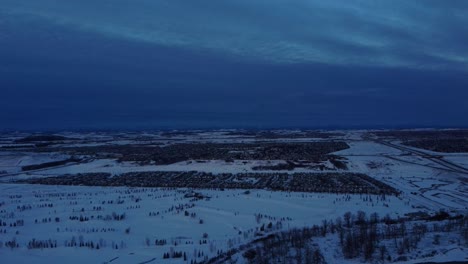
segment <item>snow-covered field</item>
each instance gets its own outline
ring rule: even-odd
[[[21,168],[24,166],[43,163],[48,162],[64,160],[70,157],[67,155],[56,153],[44,153],[22,152],[0,152],[0,170],[5,174],[17,173],[21,172]]]
[[[324,219],[333,219],[347,211],[363,210],[400,216],[413,210],[401,200],[395,197],[388,197],[383,202],[376,196],[369,203],[368,196],[272,192],[260,190],[254,190],[247,194],[242,190],[217,191],[209,190],[199,191],[208,198],[197,200],[185,196],[190,191],[184,190],[168,190],[145,188],[132,188],[74,187],[3,184],[0,188],[0,201],[6,202],[1,208],[1,219],[7,223],[7,233],[0,236],[5,241],[15,238],[22,248],[11,250],[2,249],[2,255],[7,257],[10,263],[20,263],[34,257],[34,263],[56,263],[65,259],[70,263],[81,263],[84,257],[101,263],[119,256],[115,263],[135,263],[154,258],[161,260],[163,253],[171,250],[187,252],[189,259],[194,259],[194,250],[204,252],[203,256],[214,257],[219,250],[224,250],[252,240],[257,229],[272,222],[274,226],[281,222],[281,229],[319,224]],[[86,248],[68,248],[64,246],[66,240],[71,241],[73,236],[78,240],[81,235],[84,241],[93,241],[97,245],[102,238],[101,248],[97,251]],[[57,240],[58,248],[39,250],[29,250],[24,246],[33,239],[40,240]],[[114,214],[125,214],[125,218],[121,221],[97,219],[99,215],[105,216]],[[154,246],[154,239],[166,239],[169,243],[164,246]],[[9,223],[22,219],[25,226],[9,227]],[[89,217],[89,221],[70,220],[70,216]],[[208,234],[208,244],[199,245],[204,233]],[[123,248],[112,249],[113,242],[119,246],[123,241]],[[146,245],[147,237],[151,242],[151,246]],[[264,215],[262,219],[257,219],[256,215]],[[111,227],[112,231],[100,231]],[[17,208],[28,207],[24,211]],[[126,234],[126,228],[130,228],[130,232]],[[47,219],[46,223],[42,223],[43,218]],[[186,210],[190,216],[184,215]]]
[[[253,172],[253,166],[275,165],[285,161],[236,160],[229,162],[218,160],[198,162],[194,160],[178,162],[170,165],[139,165],[134,163],[88,157],[82,162],[27,172],[20,171],[22,166],[66,159],[71,156],[60,153],[45,153],[10,151],[0,152],[0,263],[7,263],[184,263],[199,262],[249,243],[259,237],[296,228],[320,225],[323,220],[333,220],[347,212],[365,211],[368,215],[375,212],[382,217],[388,214],[393,218],[402,218],[411,213],[423,213],[432,214],[441,210],[456,214],[466,215],[468,211],[468,199],[467,174],[454,172],[432,160],[362,137],[365,131],[344,132],[343,140],[349,144],[351,148],[333,153],[346,159],[348,170],[334,168],[329,162],[324,162],[325,172],[336,171],[364,173],[401,191],[399,196],[358,195],[321,193],[284,192],[264,190],[201,190],[150,188],[64,186],[48,186],[11,183],[15,180],[36,177],[58,176],[66,174],[105,172],[117,175],[127,172],[144,171],[199,171],[215,173],[232,173]],[[203,132],[196,135],[178,135],[171,139],[163,139],[150,133],[139,135],[120,135],[114,144],[136,144],[144,136],[146,141],[168,144],[175,139],[187,142],[256,142],[253,138]],[[435,251],[434,255],[422,257],[426,251],[420,253],[420,261],[466,261],[468,254],[467,248],[442,235],[441,243],[435,247],[428,239],[420,241],[424,248]],[[356,263],[363,259],[345,260],[338,249],[336,237],[329,236],[313,240],[320,245],[327,263]],[[71,146],[112,144],[112,137],[104,134],[82,135],[70,132],[67,136],[80,139]],[[462,153],[452,154],[436,153],[448,161],[468,168],[468,154]],[[41,241],[54,247],[38,249],[28,248],[28,244],[33,241]],[[164,253],[182,252],[184,256],[176,259],[163,259]],[[316,169],[298,168],[288,172],[321,172]],[[306,139],[281,139],[281,141],[322,141],[325,139]],[[6,242],[16,241],[20,248],[7,248]],[[238,264],[246,261],[240,254],[236,254]],[[410,259],[409,263],[418,262]]]
[[[346,157],[350,163],[349,167],[351,171],[361,172],[380,180],[402,191],[402,196],[415,207],[422,208],[429,210],[459,210],[464,211],[468,210],[468,188],[466,184],[467,174],[462,174],[450,172],[443,169],[438,169],[439,165],[420,157],[414,156],[408,156],[405,152],[369,141],[350,142],[349,144],[352,148],[334,153]],[[468,159],[468,154],[458,154],[458,159]],[[456,162],[456,159],[445,159]]]

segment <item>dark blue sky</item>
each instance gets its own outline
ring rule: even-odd
[[[342,1],[284,0],[160,1],[140,0],[60,1],[0,0],[0,130],[197,128],[247,127],[251,128],[306,127],[312,128],[341,127],[468,127],[468,28],[468,1]]]

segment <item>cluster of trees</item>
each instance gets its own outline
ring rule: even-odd
[[[65,247],[85,247],[91,249],[100,249],[100,248],[105,246],[105,242],[101,239],[99,242],[95,242],[90,240],[86,241],[84,240],[83,236],[79,236],[78,240],[73,236],[71,240],[69,241],[65,241]]]
[[[75,220],[81,222],[85,222],[89,221],[89,217],[81,215],[79,216],[71,216],[70,215],[69,220],[73,221]]]
[[[343,215],[344,222],[339,217],[335,223],[330,223],[331,228],[337,230],[339,234],[339,239],[344,257],[350,259],[355,258],[364,254],[365,260],[369,260],[374,253],[379,243],[378,230],[378,224],[380,220],[378,214],[375,213],[371,215],[370,219],[367,218],[365,212],[359,211],[356,216],[348,212]],[[328,224],[324,222],[324,227]]]
[[[313,244],[313,240],[332,234],[337,235],[344,258],[351,259],[359,258],[365,262],[403,260],[408,258],[403,255],[418,249],[418,244],[427,234],[435,232],[433,244],[440,243],[440,235],[436,232],[457,232],[464,240],[464,245],[468,244],[468,216],[451,216],[443,211],[432,216],[413,218],[403,218],[393,219],[387,215],[382,218],[375,212],[367,216],[365,212],[360,211],[355,214],[348,212],[334,220],[323,220],[321,225],[314,225],[310,227],[275,233],[261,237],[249,243],[230,250],[211,259],[206,263],[223,263],[231,260],[232,256],[240,252],[249,263],[326,263],[317,244]],[[392,252],[399,254],[395,259]],[[388,245],[392,246],[393,251],[389,249]]]
[[[338,233],[340,243],[344,257],[349,259],[363,257],[365,261],[370,261],[377,256],[380,261],[389,260],[393,259],[384,242],[385,241],[391,241],[398,255],[406,254],[418,249],[418,244],[427,233],[440,232],[449,232],[456,231],[460,233],[468,243],[468,222],[466,216],[456,216],[452,217],[445,212],[440,212],[433,216],[417,219],[404,218],[396,219],[392,219],[388,215],[381,219],[378,214],[374,213],[367,217],[365,212],[360,211],[355,215],[348,212],[343,217],[343,221],[340,217],[333,223],[328,224],[334,226]],[[442,223],[434,223],[432,226],[427,223],[435,221],[445,221]]]
[[[319,247],[311,242],[311,238],[321,236],[323,232],[317,224],[309,228],[296,229],[270,234],[256,239],[247,244],[231,249],[226,252],[222,252],[215,257],[203,262],[208,264],[217,263],[225,263],[232,261],[232,257],[236,254],[241,253],[248,263],[318,263],[316,264],[326,263],[324,258],[320,251]]]
[[[311,263],[318,264],[325,263],[325,260],[318,247],[310,242],[311,238],[318,235],[318,232],[313,229],[306,228],[302,229],[295,229],[274,235],[270,235],[264,238],[261,238],[255,241],[256,245],[243,253],[243,257],[250,263],[289,263],[293,262],[298,263]]]
[[[286,160],[285,163],[280,163],[275,165],[271,165],[255,166],[251,168],[254,170],[262,170],[285,171],[291,171],[297,168],[301,168],[316,169],[323,171],[328,167],[323,164],[316,164],[317,160],[312,162],[309,160],[298,160],[294,161],[290,160]],[[348,170],[347,164],[343,161],[341,157],[333,155],[328,155],[321,158],[323,159],[326,157],[331,164],[333,164],[334,168],[328,168],[329,170],[333,170],[337,169],[342,170]]]
[[[169,208],[166,211],[165,209],[165,213],[174,212],[177,214],[178,214],[183,211],[184,211],[185,214],[187,212],[186,209],[194,208],[195,206],[195,204],[193,203],[187,203],[183,204],[179,204],[174,206],[174,205]]]
[[[382,138],[395,138],[400,139],[406,141],[410,140],[427,139],[461,139],[468,138],[468,130],[464,129],[460,129],[458,130],[423,130],[419,131],[415,130],[402,130],[386,131],[382,131],[372,132],[372,134]]]
[[[125,219],[126,218],[126,214],[125,213],[119,214],[115,213],[114,211],[112,214],[112,219],[116,221],[121,221]]]
[[[124,204],[125,202],[125,200],[121,199],[116,199],[118,200],[113,201],[115,200],[102,201],[101,204],[103,204],[103,205],[107,203],[108,204]],[[98,174],[97,174],[97,176],[103,176]],[[84,174],[78,174],[79,176]]]
[[[48,223],[52,222],[52,218],[50,216],[49,218],[45,218],[41,219],[41,222],[44,223]],[[59,217],[55,217],[55,222],[60,222],[60,218]],[[35,219],[35,224],[38,224],[39,222],[39,220],[37,219]],[[72,220],[71,217],[70,220]]]
[[[52,203],[42,203],[44,204],[39,204],[35,206],[38,208],[50,208],[54,207],[54,204]]]
[[[126,216],[126,214],[124,213],[119,214],[114,212],[110,215],[104,215],[106,216],[101,215],[98,215],[96,218],[100,220],[109,221],[113,221],[111,220],[117,221],[121,221],[125,220]]]
[[[330,155],[330,157],[329,161],[334,165],[336,169],[345,170],[349,169],[348,168],[347,164],[343,161],[342,160],[341,161],[342,157],[333,155]]]
[[[91,210],[96,211],[102,211],[103,209],[103,207],[99,206],[93,206],[93,209]]]
[[[78,229],[66,228],[61,231],[67,232],[86,233],[96,233],[100,232],[104,233],[109,232],[115,232],[115,228],[111,228],[110,227],[106,228],[82,228]],[[60,233],[61,229],[57,227],[56,231]]]
[[[404,142],[405,145],[428,150],[432,151],[450,153],[464,153],[468,152],[468,138],[463,138],[461,139],[436,139],[418,140],[408,141]]]
[[[237,131],[233,131],[226,133],[226,135],[237,136],[243,136],[254,137],[260,139],[286,139],[309,138],[315,138],[328,139],[328,138],[344,136],[344,133],[332,132],[325,132],[309,130],[293,131],[282,131],[268,130],[260,131],[252,130],[254,131],[244,130],[239,130]]]
[[[67,159],[59,161],[55,161],[38,164],[24,166],[22,167],[22,171],[27,171],[43,169],[52,167],[61,166],[71,162],[78,162],[82,160],[75,158],[69,158],[71,159]]]
[[[30,205],[24,205],[20,206],[17,206],[17,210],[20,212],[26,211],[27,210],[31,210],[32,208],[32,206]]]
[[[139,209],[142,207],[139,205],[133,205],[131,206],[127,206],[126,209],[128,210]]]
[[[52,248],[56,248],[57,246],[57,242],[58,241],[49,239],[50,240],[40,240],[32,239],[32,240],[28,242],[27,247],[29,249],[39,249]]]
[[[184,203],[186,204],[182,204],[174,205],[165,210],[161,212],[157,211],[157,212],[152,211],[148,213],[148,216],[153,217],[159,216],[163,214],[172,213],[179,214],[182,212],[185,214],[183,215],[188,217],[195,218],[196,218],[197,214],[193,212],[191,213],[187,210],[195,207],[195,204],[193,203]]]
[[[4,242],[4,243],[0,241],[0,248],[4,247],[3,246],[3,245],[8,248],[15,249],[15,248],[19,248],[20,246],[17,242],[15,238],[12,239],[12,240]]]
[[[164,253],[163,255],[163,259],[176,258],[174,259],[183,258],[184,261],[187,261],[187,256],[185,252],[180,252],[182,251],[176,252],[178,251],[174,251],[172,252]]]
[[[160,212],[159,211],[157,212],[149,212],[148,216],[152,217],[155,216],[159,216]]]
[[[76,216],[76,215],[69,216],[69,220],[73,221],[86,222],[90,220],[91,219],[95,219],[107,221],[121,221],[125,220],[126,216],[126,214],[124,213],[119,214],[114,212],[110,215],[97,215],[96,218],[93,214],[89,217],[85,215]],[[58,218],[56,218],[56,222],[58,222],[61,220]],[[50,223],[50,219],[49,217],[49,221]]]
[[[99,241],[86,240],[86,242],[82,235],[77,239],[73,236],[70,240],[66,240],[64,244],[66,248],[67,247],[83,247],[91,249],[95,249],[98,250],[107,246],[107,242],[102,239],[97,240]],[[112,249],[116,249],[116,250],[125,248],[126,246],[125,242],[124,241],[120,241],[120,243],[118,243],[114,241],[112,241],[111,246]]]
[[[279,171],[286,170],[291,171],[295,169],[296,168],[302,168],[307,167],[307,164],[293,162],[288,160],[286,163],[280,163],[275,165],[271,165],[257,166],[252,167],[252,170],[270,170]]]
[[[7,227],[5,226],[14,227],[19,227],[24,226],[24,220],[22,219],[17,220],[8,224],[4,221],[3,222],[0,218],[0,226],[4,226]]]
[[[61,141],[68,140],[74,140],[74,138],[70,138],[58,135],[48,134],[34,134],[36,135],[31,135],[18,139],[17,139],[13,142],[18,143],[28,143],[47,142]]]
[[[260,214],[254,214],[255,219],[257,223],[260,223],[262,219],[266,219],[271,221],[275,221],[279,220],[284,221],[290,221],[293,219],[289,217],[280,217],[282,218],[267,215],[259,213]]]
[[[167,240],[165,239],[156,239],[154,244],[157,246],[163,246],[167,244]]]
[[[196,213],[195,212],[189,213],[187,210],[186,212],[185,210],[184,215],[188,217],[189,216],[192,218],[196,218]]]

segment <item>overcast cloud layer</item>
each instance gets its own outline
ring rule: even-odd
[[[468,0],[414,0],[184,0],[0,0],[0,129],[134,128],[267,127],[467,126],[468,106],[465,101],[468,96]]]
[[[53,23],[123,38],[159,44],[225,52],[231,55],[277,62],[315,62],[344,65],[401,66],[416,68],[434,68],[447,67],[468,70],[468,29],[468,2],[463,0],[442,1],[438,0],[378,0],[374,1],[354,0],[225,0],[218,1],[208,0],[193,1],[179,0],[84,0],[77,1],[45,0],[38,1],[24,0],[1,0],[1,8],[11,16],[21,15],[43,18]]]

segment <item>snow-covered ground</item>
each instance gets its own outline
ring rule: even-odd
[[[211,190],[199,191],[210,198],[193,201],[191,197],[185,199],[186,190],[169,190],[145,188],[131,188],[74,187],[3,184],[0,187],[0,201],[5,203],[1,208],[0,218],[7,223],[6,234],[0,234],[0,241],[6,242],[14,239],[22,246],[17,249],[0,249],[4,260],[8,263],[21,263],[34,257],[34,263],[56,263],[65,260],[69,263],[82,263],[83,257],[101,263],[114,257],[120,257],[114,263],[135,263],[154,258],[160,260],[165,252],[169,252],[171,247],[177,251],[185,251],[192,260],[194,250],[202,250],[206,256],[214,257],[218,250],[225,250],[253,239],[256,229],[271,222],[276,226],[279,221],[282,225],[281,230],[318,224],[324,219],[333,219],[348,211],[356,211],[360,210],[377,212],[381,215],[401,216],[414,210],[398,197],[386,197],[385,202],[376,196],[272,192],[260,190],[253,190],[246,194],[244,190],[215,191]],[[64,247],[66,240],[70,241],[74,235],[78,241],[81,235],[84,241],[93,241],[97,244],[102,238],[102,246],[98,251],[82,248],[73,249]],[[27,249],[26,246],[33,238],[37,240],[57,240],[58,248],[38,250]],[[99,215],[110,215],[113,213],[126,215],[125,220],[119,221],[97,219]],[[161,246],[154,246],[154,239],[166,239],[169,245]],[[10,227],[9,224],[19,220],[24,220],[24,226]],[[88,217],[89,221],[70,220],[71,216]],[[207,244],[199,245],[204,233],[208,234]],[[113,242],[119,245],[123,241],[124,248],[112,249]],[[195,217],[185,216],[185,210],[190,214],[195,213]],[[146,246],[147,237],[153,246]],[[100,232],[104,229],[111,227],[112,231]],[[178,210],[170,208],[182,205]],[[256,215],[261,215],[265,216],[258,220]],[[43,218],[52,220],[42,223]],[[176,242],[180,245],[174,246],[171,242]],[[126,234],[126,228],[130,228],[130,232]]]
[[[0,171],[3,171],[4,174],[18,173],[21,172],[21,168],[24,166],[63,160],[67,159],[71,156],[58,153],[44,153],[22,152],[11,152],[0,152]]]
[[[364,131],[341,131],[346,134],[341,138],[351,146],[347,149],[332,154],[346,158],[348,172],[363,173],[392,186],[402,192],[398,197],[388,196],[383,200],[381,196],[311,193],[272,192],[265,190],[196,190],[205,197],[195,200],[186,189],[49,186],[11,184],[11,180],[35,177],[59,176],[65,174],[107,172],[114,175],[137,171],[201,171],[215,173],[230,173],[253,172],[253,167],[280,164],[281,160],[261,161],[254,160],[226,162],[221,160],[201,161],[185,161],[167,165],[141,165],[109,159],[97,159],[86,157],[83,162],[28,172],[21,172],[22,166],[66,159],[68,155],[57,153],[44,153],[9,151],[0,152],[0,191],[0,222],[5,222],[7,226],[0,226],[0,263],[137,263],[188,263],[192,260],[200,261],[252,241],[261,227],[272,222],[273,228],[264,234],[319,224],[325,219],[335,219],[348,211],[355,213],[360,210],[370,213],[377,212],[381,216],[403,217],[407,214],[421,212],[432,213],[443,210],[459,214],[468,214],[468,199],[467,174],[453,172],[429,159],[363,137]],[[163,137],[158,133],[124,134],[111,136],[99,133],[82,134],[76,133],[66,133],[67,137],[79,139],[69,146],[93,146],[105,144],[135,144],[156,142],[170,145],[172,141],[195,142],[254,142],[258,140],[248,136],[227,136],[225,132],[201,132],[195,135],[177,135],[171,138]],[[466,260],[468,249],[444,241],[435,254],[420,261],[431,261]],[[337,240],[326,237],[318,242],[328,263],[354,263],[360,260],[346,261],[333,248]],[[452,154],[425,152],[432,155],[440,155],[446,160],[468,168],[468,154],[462,153]],[[43,249],[28,249],[27,245],[32,239],[56,241],[58,247]],[[93,247],[100,245],[99,250],[82,247],[67,247],[74,236],[76,241],[93,242]],[[172,251],[186,252],[187,259],[163,259],[163,254]],[[321,172],[317,169],[297,168],[287,173],[300,172]],[[14,249],[6,248],[5,243],[14,240],[21,246]],[[121,220],[105,220],[106,216],[112,217],[113,213],[126,216]],[[319,141],[324,139],[280,139],[277,141]],[[325,171],[341,171],[327,161]],[[168,244],[155,246],[155,240],[165,240]],[[13,225],[22,219],[21,224]]]
[[[424,208],[427,210],[437,210],[442,209],[468,211],[468,188],[466,185],[467,174],[461,174],[448,171],[442,169],[438,169],[439,165],[421,157],[409,155],[403,151],[370,141],[358,141],[349,143],[351,149],[343,150],[333,154],[345,156],[349,162],[348,168],[352,171],[361,172],[380,180],[394,187],[403,192],[402,196],[413,206],[417,208]],[[468,155],[458,154],[457,159],[468,159]],[[452,158],[449,160],[455,162],[458,160]]]

